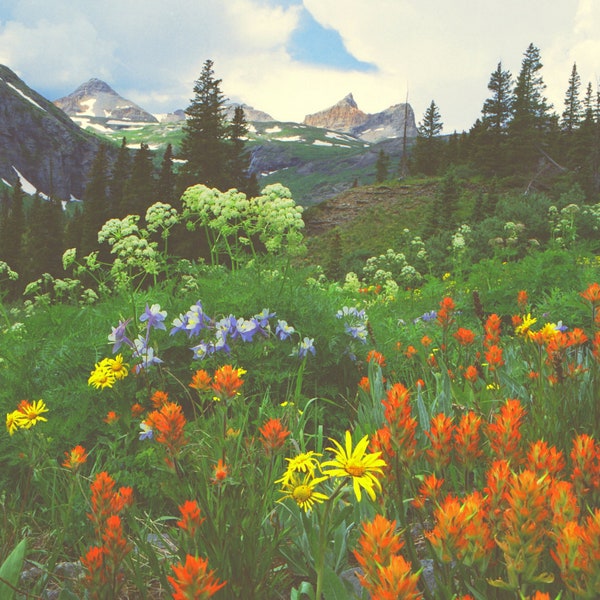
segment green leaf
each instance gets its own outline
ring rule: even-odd
[[[300,585],[298,589],[294,588],[291,590],[290,600],[301,600],[302,596],[307,596],[310,600],[314,600],[315,594],[314,589],[311,583],[307,581],[303,581]]]
[[[14,596],[15,590],[19,582],[19,578],[22,571],[27,545],[27,538],[24,538],[12,551],[0,567],[0,597],[4,600],[12,600]]]
[[[329,567],[325,566],[323,577],[323,600],[348,600],[349,594],[343,582],[335,571]]]

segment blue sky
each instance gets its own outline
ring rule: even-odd
[[[102,79],[123,95],[155,114],[187,107],[205,59],[211,59],[226,96],[267,112],[279,120],[302,121],[306,115],[331,106],[351,92],[362,111],[373,113],[404,101],[407,93],[419,121],[432,99],[438,104],[446,133],[468,129],[480,115],[484,100],[488,97],[487,83],[498,62],[517,76],[524,51],[531,42],[540,49],[548,97],[560,113],[573,61],[577,64],[584,87],[590,80],[596,88],[600,74],[600,0],[562,0],[553,3],[536,0],[502,0],[501,9],[497,0],[107,0],[1,0],[0,5],[0,63],[12,68],[25,82],[51,100],[66,95],[93,76]]]

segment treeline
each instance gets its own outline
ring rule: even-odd
[[[558,114],[546,98],[540,50],[531,43],[524,54],[519,74],[516,78],[499,63],[491,74],[488,85],[490,95],[483,104],[482,115],[468,131],[447,136],[442,135],[443,125],[441,111],[433,99],[418,126],[418,134],[408,162],[399,164],[399,171],[404,175],[408,166],[410,174],[441,175],[451,166],[465,166],[474,174],[499,178],[514,177],[528,185],[549,170],[569,175],[573,184],[577,183],[585,193],[587,202],[597,202],[600,189],[600,91],[594,90],[591,81],[584,89],[575,63],[568,79],[562,112]],[[376,177],[380,182],[390,175],[389,157],[380,154]]]
[[[24,193],[20,182],[0,197],[0,261],[4,261],[19,274],[19,282],[11,284],[14,292],[20,292],[26,283],[35,280],[45,273],[60,277],[64,274],[61,258],[65,248],[77,248],[79,257],[98,250],[100,260],[107,259],[107,249],[98,244],[98,232],[107,220],[132,214],[145,215],[147,208],[158,201],[178,207],[179,198],[187,187],[200,182],[222,190],[234,187],[250,196],[259,194],[256,178],[248,173],[249,160],[244,141],[248,132],[243,108],[236,107],[232,120],[227,119],[225,105],[226,99],[221,91],[221,80],[215,78],[212,61],[207,60],[194,87],[194,98],[186,111],[187,116],[181,148],[175,158],[170,144],[166,147],[159,166],[155,168],[155,156],[145,142],[133,153],[124,137],[115,159],[111,160],[107,145],[101,146],[90,169],[88,180],[81,203],[70,202],[64,211],[60,202],[37,195],[32,200]],[[175,160],[182,166],[175,169]]]

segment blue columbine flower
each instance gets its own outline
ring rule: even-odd
[[[237,320],[234,336],[233,334],[234,339],[239,336],[245,342],[251,342],[255,333],[257,333],[258,329],[258,323],[253,319],[249,320],[241,318]]]
[[[112,353],[116,353],[124,343],[132,347],[133,347],[133,343],[130,339],[126,337],[126,329],[131,319],[128,319],[119,321],[118,327],[111,327],[111,334],[108,335],[108,340],[113,343]]]
[[[295,334],[295,329],[291,326],[284,320],[278,320],[277,325],[275,331],[275,335],[282,341],[288,339],[294,332]]]
[[[142,440],[153,439],[153,429],[146,423],[141,421],[140,426],[141,431],[139,434],[139,440]]]
[[[143,322],[147,321],[148,328],[162,329],[166,329],[165,325],[163,322],[167,315],[167,311],[161,311],[161,308],[159,304],[153,304],[150,308],[147,303],[144,313],[140,316],[139,320]]]
[[[268,308],[264,308],[260,313],[256,314],[253,318],[257,321],[260,328],[264,330],[269,326],[269,320],[277,315],[275,312],[270,312]]]
[[[416,319],[415,318],[415,322],[419,320],[426,322],[434,321],[437,317],[437,312],[434,310],[426,312],[425,313]]]
[[[132,354],[133,357],[141,359],[140,363],[139,363],[133,367],[134,372],[138,373],[141,369],[146,368],[153,364],[159,364],[163,362],[161,359],[154,355],[154,349],[150,346],[147,345],[147,341],[143,336],[139,336],[134,343],[135,349]]]
[[[313,356],[316,355],[316,350],[314,346],[314,338],[304,337],[300,343],[297,352],[299,358],[304,358],[310,352]]]

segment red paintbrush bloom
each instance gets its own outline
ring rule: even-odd
[[[74,472],[78,470],[80,466],[86,462],[88,456],[84,447],[80,445],[77,445],[69,451],[65,452],[66,460],[61,464],[66,468],[70,469]]]
[[[431,447],[427,450],[426,455],[428,460],[433,467],[435,471],[439,471],[450,463],[451,458],[452,436],[454,428],[453,419],[442,413],[431,418],[430,426],[430,430],[424,432],[431,442]]]
[[[487,425],[487,434],[492,451],[497,458],[509,460],[513,466],[519,464],[521,456],[520,449],[521,434],[520,429],[526,412],[517,399],[508,399],[495,416],[492,422]]]
[[[460,327],[452,336],[458,341],[460,345],[464,346],[468,346],[474,343],[475,339],[475,335],[473,331],[462,327]]]
[[[499,316],[495,314],[491,314],[487,319],[484,328],[485,332],[484,345],[487,348],[499,345],[500,341],[501,325],[501,320]]]
[[[179,527],[187,532],[190,536],[194,536],[196,531],[200,526],[204,522],[205,518],[201,517],[201,512],[196,500],[186,500],[183,504],[178,507],[182,518],[176,523]]]
[[[247,372],[243,369],[239,368],[234,369],[231,365],[225,365],[215,371],[213,381],[211,386],[219,400],[230,400],[239,394],[239,390],[244,382],[241,376]]]
[[[482,420],[480,416],[476,415],[473,411],[469,411],[461,416],[460,420],[454,431],[454,449],[457,460],[467,468],[472,469],[478,459],[482,456],[483,452],[480,446],[480,431]]]
[[[284,445],[286,439],[291,433],[288,429],[283,426],[280,420],[276,418],[272,418],[263,425],[259,430],[261,434],[261,442],[267,454],[270,455],[274,453]]]
[[[180,450],[187,442],[184,432],[184,428],[186,424],[186,420],[181,407],[177,404],[172,402],[166,402],[161,408],[150,413],[146,421],[153,431],[156,441],[165,446],[172,457],[176,457]]]
[[[208,561],[203,558],[187,554],[185,564],[180,563],[172,566],[173,576],[167,577],[173,588],[173,600],[204,600],[212,597],[215,593],[226,585],[226,582],[219,582],[214,575],[214,571],[208,571]]]

